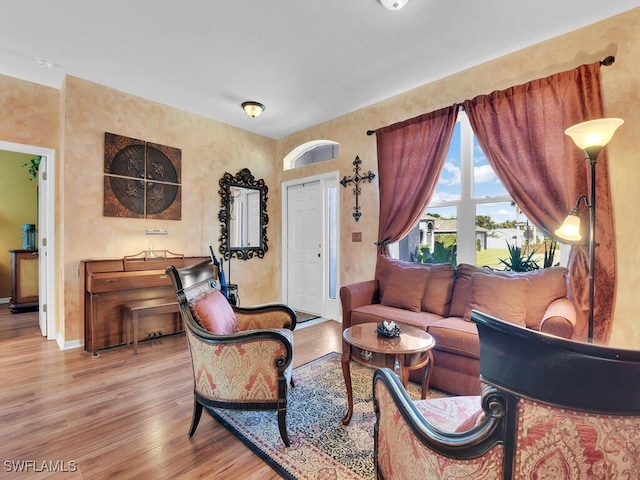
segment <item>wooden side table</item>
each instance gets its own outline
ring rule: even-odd
[[[353,395],[350,368],[350,361],[373,368],[386,367],[393,369],[399,376],[403,385],[407,387],[409,371],[421,368],[426,366],[422,383],[421,398],[426,398],[433,362],[433,355],[432,350],[435,345],[435,341],[432,336],[416,327],[406,326],[401,326],[401,335],[396,338],[388,338],[377,334],[377,323],[366,323],[352,326],[343,331],[343,351],[341,362],[347,392],[348,410],[342,420],[343,425],[349,424],[353,413]]]

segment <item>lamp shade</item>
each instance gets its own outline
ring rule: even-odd
[[[581,222],[580,217],[576,210],[574,210],[568,214],[563,223],[556,231],[555,229],[555,234],[562,239],[567,241],[574,242],[580,241],[582,237],[580,233]]]
[[[265,109],[265,106],[259,102],[251,101],[247,101],[242,103],[242,107],[245,112],[250,116],[254,118],[260,116]]]
[[[398,10],[404,7],[408,2],[408,0],[380,0],[380,2],[383,6],[389,10]]]
[[[618,127],[625,122],[619,118],[603,118],[584,122],[571,126],[565,130],[565,134],[571,137],[577,146],[582,149],[586,149],[590,147],[604,147],[610,141]]]

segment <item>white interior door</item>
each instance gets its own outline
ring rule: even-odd
[[[323,218],[322,192],[320,180],[308,183],[294,185],[287,188],[287,277],[288,303],[292,308],[322,316],[323,300]]]
[[[47,156],[42,156],[39,166],[38,175],[38,222],[39,284],[39,325],[43,336],[48,336],[47,309],[47,282],[48,276],[47,272],[48,264],[47,258],[48,250],[46,238],[47,212],[47,204],[46,200],[48,197],[47,165],[48,161]]]

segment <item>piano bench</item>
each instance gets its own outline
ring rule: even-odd
[[[133,353],[137,355],[138,333],[138,326],[140,318],[169,313],[179,313],[179,306],[175,297],[169,298],[159,298],[136,301],[130,301],[123,305],[127,336],[126,335],[127,345],[129,345],[131,337],[131,329],[133,332]]]

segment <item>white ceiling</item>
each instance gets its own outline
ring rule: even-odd
[[[640,0],[413,0],[402,10],[389,12],[375,0],[2,0],[0,4],[0,73],[59,88],[65,73],[166,104],[276,139],[358,109],[426,83],[639,6]],[[256,100],[267,105],[263,115],[252,120],[239,107],[244,100]],[[53,62],[52,69],[37,66],[36,57]]]

